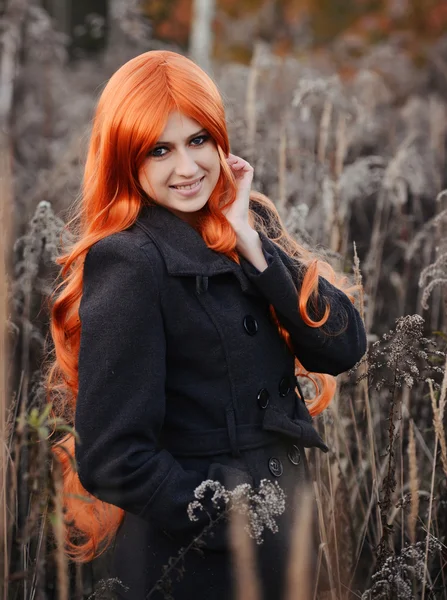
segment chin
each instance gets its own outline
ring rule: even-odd
[[[208,198],[204,201],[199,201],[198,199],[195,201],[191,201],[191,200],[183,202],[177,202],[170,207],[181,212],[190,213],[194,213],[199,211],[204,208],[208,201]]]

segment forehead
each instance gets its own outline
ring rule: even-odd
[[[169,116],[165,127],[160,136],[160,140],[167,142],[174,142],[183,140],[195,133],[200,131],[203,127],[200,123],[181,113],[177,112],[173,112]]]

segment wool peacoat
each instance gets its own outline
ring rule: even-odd
[[[125,515],[114,541],[112,575],[120,580],[117,597],[135,600],[164,598],[160,590],[147,596],[162,575],[164,566],[208,524],[208,514],[200,512],[198,521],[190,521],[186,507],[194,500],[194,489],[205,479],[258,486],[262,479],[277,481],[286,494],[286,510],[278,519],[279,532],[264,531],[264,542],[256,547],[258,568],[264,600],[282,599],[295,491],[309,479],[304,447],[329,450],[313,425],[295,378],[294,353],[308,371],[337,375],[355,366],[366,350],[366,334],[359,314],[346,295],[320,276],[318,302],[329,302],[328,334],[304,324],[297,307],[303,270],[266,234],[259,232],[268,266],[262,273],[242,256],[239,264],[208,248],[196,230],[163,206],[143,206],[136,222],[129,228],[101,239],[89,249],[84,265],[83,286],[80,308],[81,336],[79,359],[79,384],[74,425],[81,439],[74,448],[79,478],[85,489],[100,499],[124,509]],[[202,554],[191,551],[185,555],[183,576],[172,581],[171,593],[175,600],[203,599],[226,600],[233,598],[232,561],[228,537],[228,525],[221,521],[213,536],[208,536]],[[284,341],[270,315],[269,305],[273,305],[279,320],[291,336],[294,355]]]

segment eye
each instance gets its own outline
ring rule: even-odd
[[[156,158],[160,158],[165,157],[169,150],[166,146],[159,146],[149,151],[147,156]],[[192,146],[201,146],[207,142],[210,138],[210,136],[206,134],[195,137],[189,141]]]
[[[161,147],[154,148],[153,150],[149,151],[148,156],[151,156],[156,158],[165,156],[165,153],[160,153],[165,150],[169,150],[165,147],[159,146]]]
[[[201,135],[194,138],[191,140],[191,144],[195,146],[200,146],[204,144],[209,138],[211,136],[207,135]],[[198,144],[193,142],[197,142],[198,140]]]

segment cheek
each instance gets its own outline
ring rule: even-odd
[[[212,178],[216,184],[219,177],[221,168],[219,156],[217,152],[218,151],[214,151],[210,154],[208,162],[209,167],[208,168],[211,174],[212,174]]]
[[[159,182],[160,178],[160,172],[155,169],[153,169],[151,164],[151,167],[147,166],[142,169],[139,176],[140,184],[146,193],[151,197],[156,198],[157,190],[160,186]]]

